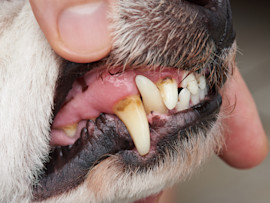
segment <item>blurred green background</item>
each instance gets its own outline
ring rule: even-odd
[[[239,48],[237,59],[238,66],[254,98],[258,108],[261,119],[268,137],[270,136],[270,45],[270,1],[238,0],[231,0],[233,15],[234,25],[237,35],[237,40]],[[270,159],[268,155],[266,160],[259,166],[255,168],[247,170],[238,170],[230,167],[216,157],[207,162],[198,172],[193,175],[191,179],[179,185],[176,189],[177,198],[179,203],[270,203]]]

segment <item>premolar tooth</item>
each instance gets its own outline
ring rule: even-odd
[[[142,97],[144,106],[147,114],[153,111],[161,113],[166,113],[167,111],[167,109],[162,100],[162,98],[159,91],[157,87],[151,80],[146,77],[141,75],[137,75],[135,79],[136,84]]]
[[[77,124],[75,124],[77,123],[66,126],[62,128],[64,132],[65,132],[67,136],[72,137],[74,137],[76,133],[77,128]]]
[[[183,88],[179,94],[179,102],[178,102],[176,107],[177,111],[181,111],[189,108],[190,99],[191,95],[190,91],[186,88],[184,88],[184,90]]]
[[[194,74],[195,73],[191,73],[185,72],[183,76],[183,80],[181,85],[183,88],[187,88],[193,95],[197,94],[199,89],[198,88],[198,84]]]
[[[198,90],[198,93],[194,95],[192,93],[191,97],[191,101],[193,105],[195,105],[199,103],[200,101],[200,93]]]
[[[200,88],[201,90],[202,88],[202,90],[206,88],[206,80],[204,76],[200,76],[198,79],[198,84]]]
[[[124,99],[117,103],[114,107],[114,112],[122,121],[126,126],[140,155],[145,155],[149,152],[150,148],[150,132],[148,122],[144,108],[141,100],[138,94],[134,96],[130,96]]]
[[[176,106],[178,99],[178,86],[175,80],[167,77],[168,78],[166,78],[162,80],[157,83],[157,86],[159,90],[164,103],[166,107],[170,110],[172,110]]]

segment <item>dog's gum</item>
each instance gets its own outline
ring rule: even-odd
[[[154,71],[134,70],[129,70],[122,73],[116,74],[112,74],[105,72],[100,75],[99,71],[94,70],[87,73],[84,78],[88,87],[86,91],[82,91],[79,82],[75,82],[72,89],[67,97],[68,98],[72,98],[57,114],[53,124],[53,128],[59,128],[75,123],[79,122],[81,120],[91,118],[95,118],[101,114],[99,113],[105,113],[114,114],[113,109],[114,105],[123,99],[129,96],[139,94],[137,87],[135,83],[135,79],[136,75],[143,75],[147,77],[154,82],[155,82],[166,77],[171,77],[179,84],[182,78],[176,69],[168,68],[163,68],[162,70],[160,69]]]

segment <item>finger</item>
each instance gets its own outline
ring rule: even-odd
[[[111,48],[111,39],[108,27],[108,21],[107,17],[110,7],[109,0],[64,0],[60,1],[50,0],[30,0],[31,5],[36,18],[49,43],[56,52],[58,54],[64,58],[71,61],[83,63],[99,60],[108,54]]]
[[[225,119],[225,123],[228,128],[226,140],[226,146],[221,156],[224,161],[230,165],[234,167],[244,169],[253,167],[257,165],[262,162],[267,155],[268,151],[268,142],[257,111],[255,104],[251,95],[245,83],[238,70],[236,69],[232,78],[228,83],[227,81],[227,87],[225,87],[225,92],[226,96],[224,100],[223,111],[230,105],[234,105],[235,103],[235,108],[231,114]]]

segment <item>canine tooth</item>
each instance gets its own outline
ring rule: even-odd
[[[66,126],[62,128],[64,132],[65,132],[67,136],[72,137],[74,137],[76,133],[77,125],[78,124],[72,124],[67,126]]]
[[[191,98],[192,104],[195,105],[199,103],[200,99],[200,93],[198,90],[198,93],[194,95],[192,93]]]
[[[178,99],[178,86],[175,80],[171,78],[165,78],[157,83],[157,86],[159,90],[164,103],[166,107],[170,110],[172,110],[176,106]]]
[[[186,88],[184,88],[184,90],[183,88],[179,94],[179,102],[178,102],[176,107],[177,111],[181,111],[189,108],[190,99],[191,95],[190,91]]]
[[[146,77],[141,75],[137,75],[135,79],[136,84],[142,97],[145,110],[147,114],[153,111],[161,113],[166,113],[167,111],[167,109],[162,100],[162,98],[159,91],[157,87],[151,80]]]
[[[183,76],[183,80],[181,86],[184,88],[186,88],[194,95],[198,93],[198,84],[196,79],[194,73],[191,73],[185,72]]]
[[[204,76],[200,76],[198,79],[198,84],[201,90],[202,88],[202,90],[205,89],[206,85],[206,80]]]
[[[145,110],[144,109],[143,104],[138,94],[134,96],[130,96],[124,99],[117,103],[114,107],[114,112],[122,121],[126,126],[140,155],[145,155],[149,152],[150,148],[150,132]]]

